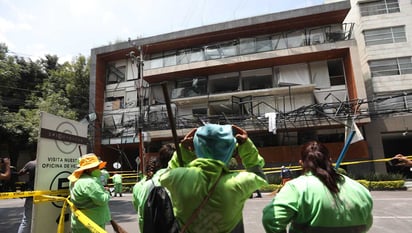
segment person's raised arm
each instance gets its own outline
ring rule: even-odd
[[[265,164],[263,157],[259,153],[253,142],[250,139],[246,131],[238,126],[232,125],[233,132],[237,141],[238,145],[238,153],[242,161],[243,166],[245,167],[247,171],[252,172],[260,176],[266,180],[266,177],[262,169]]]
[[[183,164],[185,166],[195,159],[196,159],[196,156],[194,152],[193,139],[197,128],[195,128],[185,135],[185,137],[181,140],[180,144],[179,144],[182,156]],[[169,162],[168,167],[169,168],[176,168],[181,166],[178,160],[176,150]]]

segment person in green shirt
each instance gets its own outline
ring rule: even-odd
[[[74,171],[68,178],[69,180],[70,198],[74,205],[87,216],[91,220],[104,229],[106,224],[111,220],[111,216],[109,206],[110,194],[105,190],[100,181],[101,170],[106,164],[106,162],[100,161],[95,154],[91,153],[82,156],[79,161],[79,168]],[[73,233],[90,233],[91,231],[79,221],[79,220],[72,212],[71,221],[71,228]]]
[[[117,173],[114,173],[113,177],[112,175],[112,179],[114,186],[114,197],[116,197],[118,193],[121,198],[122,196],[122,175]]]
[[[108,183],[108,179],[110,178],[110,175],[108,171],[104,168],[101,169],[101,174],[100,178],[101,184],[105,187],[106,187]]]
[[[172,156],[175,150],[173,146],[169,144],[165,144],[160,148],[158,157],[154,157],[150,159],[146,167],[146,174],[144,178],[140,181],[134,185],[133,190],[132,202],[135,209],[138,215],[138,219],[140,232],[144,232],[144,208],[149,194],[152,189],[156,186],[160,186],[159,179],[160,174],[166,171],[168,163]]]
[[[207,124],[189,132],[179,144],[182,155],[183,167],[175,160],[175,155],[169,163],[169,169],[159,177],[160,184],[168,189],[171,195],[175,214],[181,229],[185,228],[187,233],[217,233],[244,232],[242,218],[242,211],[245,203],[253,192],[268,182],[251,171],[257,171],[264,166],[264,160],[259,154],[257,149],[249,138],[246,131],[235,125],[227,125]],[[242,172],[234,171],[229,171],[228,164],[236,149],[247,171]],[[200,205],[216,182],[215,188],[207,202],[201,208],[190,224],[186,225],[194,212]]]
[[[326,146],[316,141],[312,141],[307,143],[302,147],[300,163],[302,167],[302,175],[287,182],[267,206],[263,210],[262,222],[266,233],[285,233],[290,223],[289,233],[295,233],[361,233],[366,232],[371,228],[373,220],[372,212],[373,204],[372,198],[370,193],[364,186],[344,175],[337,173],[332,164],[331,158]]]

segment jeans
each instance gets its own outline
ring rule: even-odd
[[[23,216],[17,233],[30,233],[31,231],[32,212],[33,202],[33,198],[31,197],[27,197],[25,200]]]

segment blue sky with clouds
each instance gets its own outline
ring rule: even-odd
[[[80,54],[90,56],[90,49],[119,41],[124,41],[130,38],[145,37],[232,20],[322,4],[324,0],[174,0],[46,0],[0,0],[0,42],[7,45],[12,54],[37,59],[47,54],[57,55],[62,60],[69,60]]]

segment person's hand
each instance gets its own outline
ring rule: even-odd
[[[247,132],[243,129],[236,125],[232,125],[233,132],[237,141],[239,145],[243,144],[248,138],[248,136]]]
[[[197,128],[192,129],[187,135],[186,133],[186,135],[181,141],[182,146],[188,150],[191,151],[195,150],[194,149],[193,140],[195,133],[197,130]]]
[[[412,161],[405,156],[401,154],[396,154],[398,155],[395,155],[392,159],[398,160],[398,164],[397,162],[396,166],[405,166],[412,167]]]

